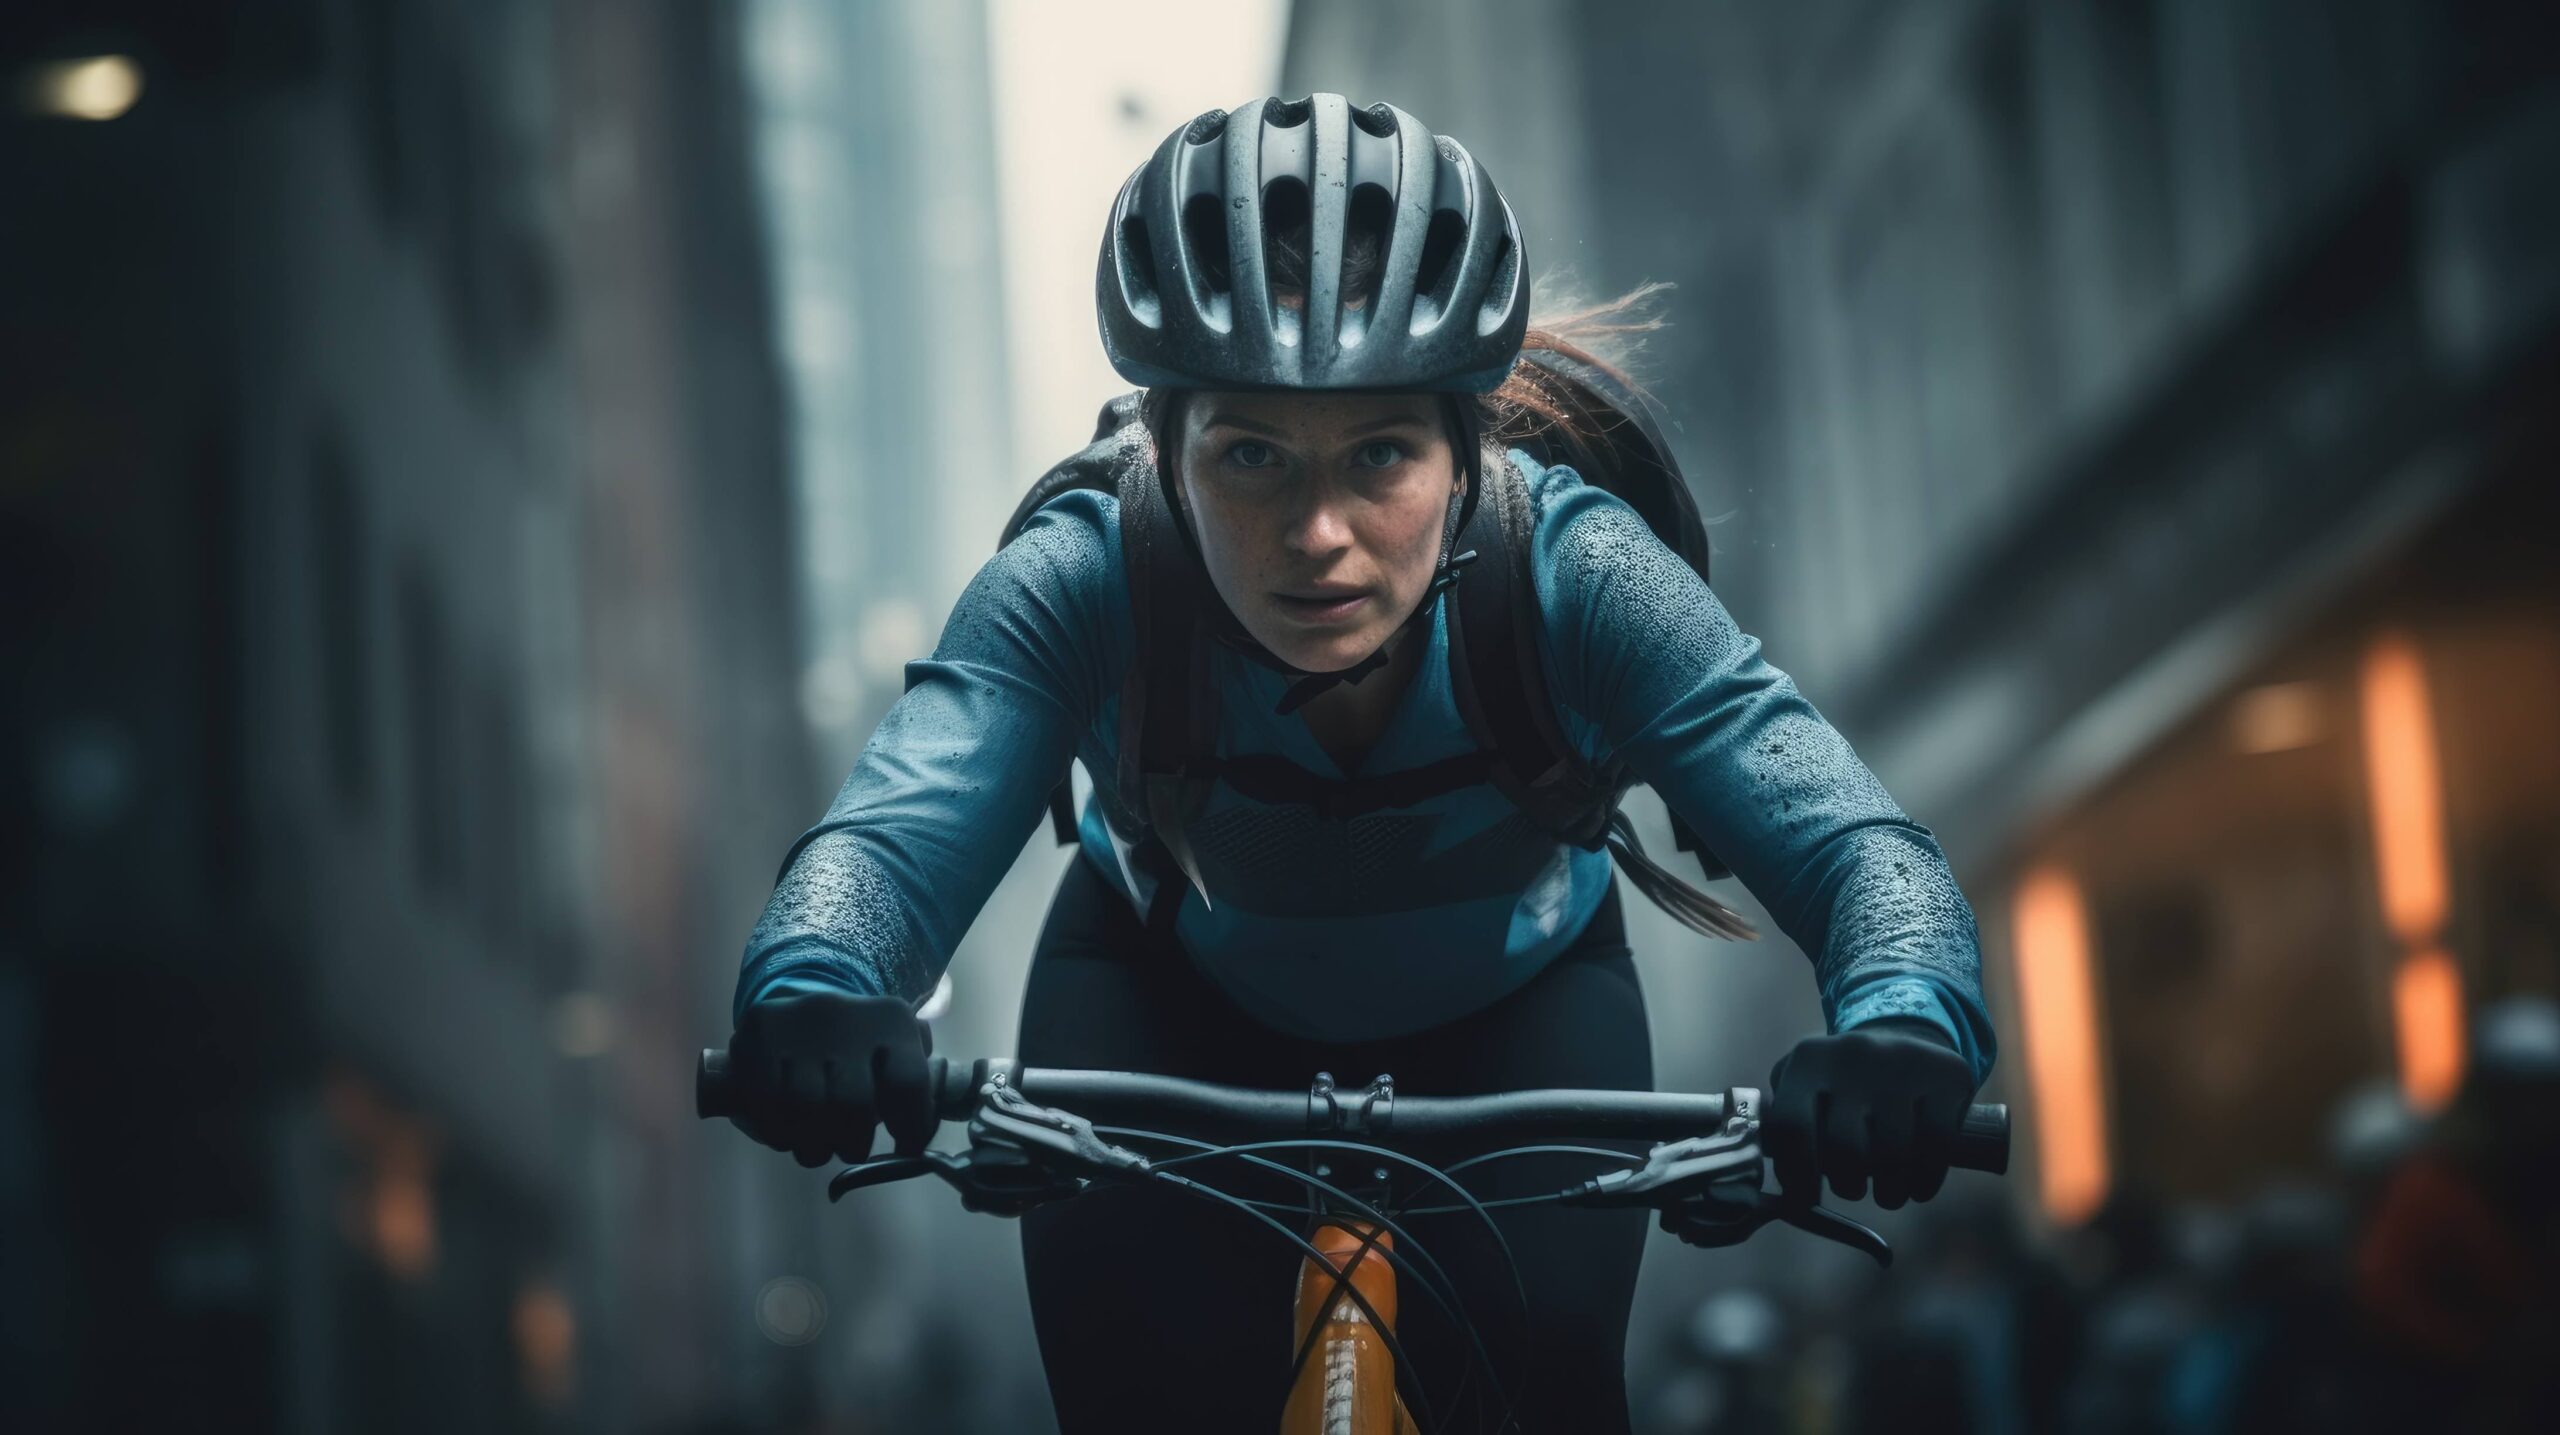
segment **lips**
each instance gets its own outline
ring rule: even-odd
[[[1316,589],[1297,592],[1281,592],[1273,595],[1283,612],[1300,621],[1319,624],[1338,622],[1355,614],[1369,598],[1368,590],[1356,588],[1342,589]]]

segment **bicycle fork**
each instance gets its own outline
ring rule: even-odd
[[[1348,1283],[1390,1329],[1397,1315],[1394,1269],[1377,1251],[1392,1248],[1392,1235],[1362,1220],[1328,1218],[1308,1238],[1326,1261],[1301,1258],[1296,1287],[1293,1349],[1305,1346],[1313,1330],[1313,1345],[1292,1386],[1282,1419],[1282,1435],[1406,1435],[1413,1427],[1396,1390],[1394,1363],[1385,1343],[1358,1304],[1341,1292],[1341,1271],[1349,1270]]]

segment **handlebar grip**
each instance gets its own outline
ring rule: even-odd
[[[2010,1148],[2010,1126],[2008,1108],[2005,1103],[1972,1104],[1965,1116],[1955,1142],[1952,1164],[1958,1167],[1995,1174],[2005,1174],[2008,1168]]]
[[[698,1061],[695,1086],[696,1117],[707,1120],[734,1116],[740,1109],[739,1094],[730,1076],[726,1050],[709,1048],[702,1051]]]
[[[967,1120],[979,1089],[988,1077],[990,1068],[1001,1064],[982,1060],[972,1064],[954,1063],[942,1056],[928,1058],[928,1079],[939,1119]],[[706,1047],[698,1058],[695,1086],[696,1117],[707,1120],[734,1117],[747,1109],[747,1095],[742,1083],[732,1076],[726,1050]]]

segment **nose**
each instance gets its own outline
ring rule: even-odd
[[[1343,495],[1335,484],[1318,482],[1306,485],[1305,498],[1287,527],[1286,543],[1292,553],[1308,558],[1323,558],[1337,553],[1351,546],[1352,536]]]

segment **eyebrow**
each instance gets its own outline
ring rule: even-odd
[[[1277,438],[1290,437],[1284,430],[1224,412],[1211,414],[1203,427],[1210,428],[1227,427]],[[1405,427],[1428,427],[1427,419],[1407,412],[1346,430],[1345,437],[1357,437],[1390,429]]]

